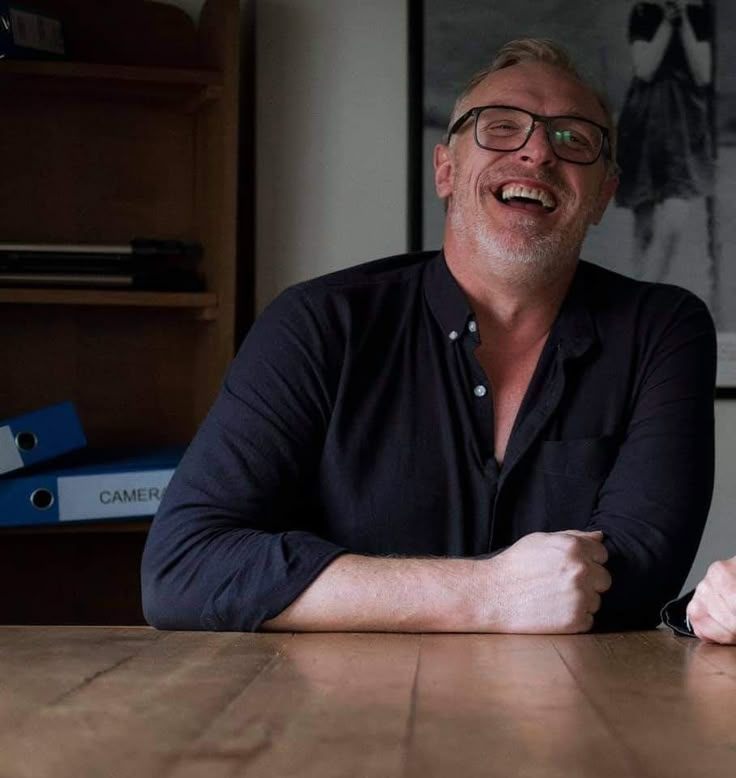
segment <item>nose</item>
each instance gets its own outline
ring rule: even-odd
[[[536,122],[534,127],[526,143],[518,152],[520,159],[526,162],[536,164],[553,164],[557,158],[553,150],[548,137],[545,125],[541,122]]]

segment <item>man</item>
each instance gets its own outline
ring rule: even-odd
[[[710,565],[705,576],[695,589],[677,600],[668,604],[663,613],[664,621],[676,632],[697,637],[708,642],[736,645],[736,557],[726,560],[719,560]]]
[[[657,626],[661,606],[678,592],[692,562],[709,506],[713,477],[714,329],[704,304],[685,290],[636,282],[578,260],[586,229],[600,219],[617,185],[611,116],[600,100],[575,73],[565,53],[544,41],[518,41],[504,47],[490,68],[472,81],[455,106],[447,141],[434,150],[436,189],[447,205],[443,252],[383,259],[299,285],[283,293],[254,324],[226,378],[223,389],[172,480],[148,538],[141,571],[146,619],[160,628],[250,630],[346,630],[562,633]]]

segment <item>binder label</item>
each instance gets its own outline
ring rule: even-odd
[[[66,521],[141,516],[152,516],[157,510],[166,487],[174,472],[174,468],[166,469],[58,477],[59,521]]]
[[[14,436],[9,426],[0,426],[0,474],[15,470],[23,467],[24,463],[20,453],[15,442]]]
[[[9,13],[13,40],[16,46],[29,49],[43,51],[61,55],[65,53],[61,22],[55,18],[37,13],[24,10],[10,6]]]

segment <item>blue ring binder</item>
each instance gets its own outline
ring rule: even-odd
[[[30,501],[33,508],[37,510],[43,511],[47,510],[53,506],[55,501],[53,493],[49,490],[45,488],[38,488],[33,491],[30,496]]]
[[[23,431],[16,434],[15,438],[15,442],[18,449],[23,452],[29,452],[36,448],[38,444],[38,438],[33,432],[27,431]]]

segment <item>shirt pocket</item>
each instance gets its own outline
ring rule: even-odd
[[[613,466],[618,448],[616,441],[611,435],[595,438],[543,442],[540,450],[539,466],[542,472],[544,486],[545,510],[550,529],[583,528],[588,524],[597,502],[601,486]]]

